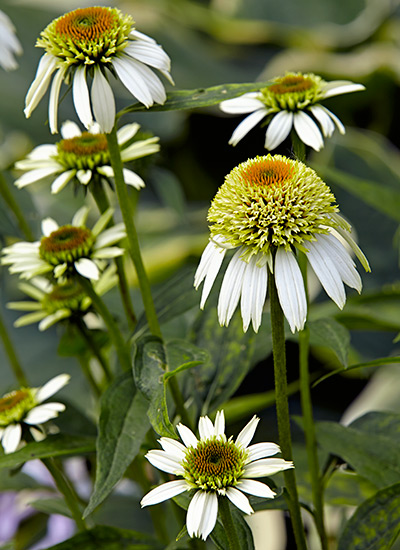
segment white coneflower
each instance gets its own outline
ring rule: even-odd
[[[268,272],[273,273],[281,306],[293,333],[303,328],[307,314],[306,297],[302,275],[296,257],[297,250],[303,252],[329,297],[342,309],[346,299],[344,283],[360,292],[363,285],[351,256],[340,240],[339,235],[344,238],[356,254],[366,271],[370,270],[367,260],[350,235],[351,227],[338,213],[334,195],[313,170],[302,163],[279,155],[268,155],[251,159],[236,167],[230,172],[214,198],[208,214],[208,219],[211,223],[211,238],[203,254],[195,276],[195,288],[204,281],[201,303],[203,307],[218,273],[227,250],[236,249],[224,276],[218,302],[218,313],[220,324],[227,326],[240,300],[243,325],[245,332],[251,322],[255,331],[259,329],[267,290]]]
[[[159,442],[163,450],[150,450],[145,456],[153,466],[165,472],[181,477],[182,479],[167,482],[149,492],[141,501],[142,507],[157,504],[187,491],[194,491],[188,508],[186,522],[187,530],[190,537],[201,537],[204,541],[215,527],[218,511],[218,502],[220,498],[227,498],[238,508],[246,514],[252,514],[253,510],[245,493],[265,498],[272,498],[276,495],[267,485],[251,478],[270,476],[293,467],[293,463],[279,458],[268,458],[280,452],[279,445],[266,442],[250,445],[260,418],[253,417],[234,441],[231,437],[227,439],[225,433],[225,422],[223,410],[216,414],[215,424],[206,416],[199,418],[199,440],[189,428],[182,424],[176,426],[183,443],[167,437],[162,437]]]
[[[72,82],[73,101],[79,118],[86,128],[90,128],[94,120],[99,122],[102,132],[110,133],[115,123],[115,101],[109,81],[110,77],[118,77],[133,96],[148,108],[155,103],[163,104],[166,99],[165,89],[159,78],[149,67],[157,69],[173,84],[170,74],[170,59],[161,47],[151,38],[135,29],[132,16],[122,14],[118,9],[107,7],[88,7],[74,10],[52,21],[41,34],[36,45],[44,49],[45,53],[41,57],[35,78],[26,96],[25,116],[29,117],[44,95],[52,79],[49,103],[49,123],[52,134],[57,132],[57,112],[60,90],[62,82]],[[89,75],[92,80],[90,94],[87,82]]]
[[[264,118],[271,115],[265,138],[265,149],[273,150],[286,139],[293,127],[300,140],[317,151],[323,147],[323,137],[331,137],[336,126],[343,135],[346,131],[339,118],[319,102],[333,96],[365,89],[363,85],[341,80],[326,82],[320,77],[311,73],[306,74],[298,73],[288,73],[284,76],[276,78],[273,84],[257,92],[247,93],[239,97],[224,101],[219,105],[222,111],[232,114],[250,114],[240,123],[231,136],[229,143],[235,145],[254,127]]]
[[[42,228],[43,236],[39,242],[19,242],[3,249],[1,263],[9,266],[10,273],[19,273],[22,278],[29,279],[49,272],[56,278],[73,276],[76,272],[85,277],[94,280],[99,280],[101,268],[104,260],[120,256],[124,253],[124,249],[114,245],[127,236],[123,222],[106,229],[114,211],[110,208],[100,217],[91,230],[85,224],[90,209],[84,206],[77,211],[72,220],[71,224],[60,226],[50,217],[42,221]]]
[[[30,429],[34,438],[37,438],[34,426],[39,426],[49,420],[57,417],[59,413],[65,410],[65,405],[57,402],[50,402],[44,403],[47,399],[57,392],[69,382],[70,376],[66,374],[62,374],[53,378],[43,386],[38,388],[25,387],[15,391],[5,394],[0,400],[0,441],[6,454],[14,452],[17,448],[22,438],[24,425]]]
[[[4,12],[0,10],[0,65],[7,71],[18,69],[18,64],[15,58],[15,55],[22,55],[22,47],[15,33],[15,28],[9,17]]]

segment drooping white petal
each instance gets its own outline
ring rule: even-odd
[[[324,143],[322,135],[316,123],[312,119],[309,115],[302,111],[297,111],[299,112],[294,113],[294,127],[300,139],[307,145],[308,145],[318,152],[322,148]]]
[[[340,80],[331,81],[326,84],[323,89],[324,94],[324,98],[326,98],[338,95],[357,91],[361,91],[366,88],[361,84],[354,83],[350,81]]]
[[[221,102],[219,106],[222,111],[226,113],[233,114],[244,114],[253,112],[261,108],[265,108],[264,104],[259,100],[260,94],[259,92],[250,92],[242,95],[238,97],[226,100]]]
[[[59,175],[53,182],[51,186],[51,192],[52,194],[56,194],[64,188],[68,183],[75,175],[76,174],[76,170],[75,169],[71,169],[64,172]]]
[[[293,125],[293,113],[284,110],[277,113],[273,118],[268,126],[266,133],[265,142],[265,148],[269,150],[273,150],[285,140],[289,134],[291,129]]]
[[[201,299],[200,308],[203,309],[207,298],[211,290],[213,284],[217,276],[225,255],[226,249],[219,246],[213,241],[210,241],[203,252],[200,262],[195,274],[194,283],[196,290],[205,278]]]
[[[243,247],[240,247],[232,258],[225,273],[219,296],[218,305],[218,318],[221,326],[228,326],[229,323],[238,304],[243,284],[243,278],[247,264],[241,257],[243,253]]]
[[[98,280],[100,276],[100,272],[95,262],[87,258],[81,258],[74,262],[74,266],[77,272],[84,277],[93,280]]]
[[[162,447],[165,452],[174,456],[179,461],[184,459],[186,455],[186,448],[183,444],[178,441],[171,438],[165,437],[161,437],[158,441]]]
[[[59,412],[65,411],[65,405],[58,403],[58,407],[54,407],[55,403],[40,405],[29,411],[24,419],[25,423],[34,425],[37,424],[41,424],[49,420],[57,417]]]
[[[253,255],[246,267],[243,279],[241,294],[241,311],[243,322],[243,329],[246,333],[251,320],[255,332],[257,332],[261,324],[263,307],[264,305],[267,291],[268,271],[266,264],[260,267],[257,264],[257,255]]]
[[[277,444],[270,442],[263,442],[257,443],[252,445],[247,448],[249,462],[251,462],[263,458],[267,457],[272,456],[280,452],[280,448]]]
[[[176,427],[177,430],[182,440],[186,447],[197,447],[198,441],[196,437],[192,431],[186,426],[181,423],[179,423]]]
[[[126,236],[125,224],[119,223],[112,227],[105,230],[96,237],[95,250],[109,245],[114,244]],[[92,233],[97,234],[92,231]]]
[[[198,536],[205,540],[214,528],[216,523],[218,510],[218,498],[214,492],[207,492],[199,490],[194,495],[188,507],[186,524],[188,533],[190,537]]]
[[[57,71],[53,79],[50,91],[48,112],[49,116],[49,127],[52,134],[58,133],[58,104],[61,85],[63,81],[65,74],[66,70],[64,67],[60,67]]]
[[[326,137],[331,137],[335,129],[335,125],[330,117],[322,107],[321,105],[310,105],[309,109],[313,115],[317,120],[320,124],[322,128],[323,134]]]
[[[139,61],[153,67],[163,71],[169,71],[171,67],[171,63],[169,57],[160,45],[142,41],[133,41],[128,44],[124,50],[124,52]]]
[[[110,85],[99,68],[94,70],[94,76],[91,91],[91,95],[94,117],[99,124],[102,132],[107,133],[111,132],[115,123],[115,112],[116,114],[114,95]]]
[[[70,378],[70,374],[60,374],[53,378],[41,387],[38,390],[35,397],[37,402],[41,403],[53,395],[57,392],[69,382]]]
[[[46,316],[39,324],[38,327],[39,331],[44,331],[63,319],[70,317],[71,312],[68,308],[63,308],[58,310],[54,313]],[[22,318],[18,319],[20,322]]]
[[[265,458],[249,464],[245,466],[243,477],[244,478],[262,477],[276,474],[277,473],[294,467],[292,462],[277,458]]]
[[[154,137],[134,142],[125,148],[121,150],[121,158],[123,162],[126,162],[152,154],[156,153],[160,150],[159,137],[155,136]]]
[[[225,436],[225,421],[224,412],[225,411],[221,410],[216,413],[215,423],[214,425],[215,435],[218,436]]]
[[[64,122],[63,122],[61,126],[61,134],[63,139],[72,139],[72,138],[81,136],[82,133],[78,126],[75,122],[68,120]]]
[[[154,489],[144,496],[140,503],[142,508],[143,507],[157,504],[166,500],[174,497],[189,489],[187,482],[183,480],[176,480],[165,483]]]
[[[331,119],[335,124],[342,135],[345,134],[345,128],[343,124],[337,116],[323,105],[318,105]]]
[[[134,137],[140,128],[140,126],[138,123],[134,122],[123,126],[117,131],[117,140],[119,145],[121,146],[128,142],[128,141]]]
[[[132,29],[129,34],[129,37],[133,39],[142,40],[149,43],[156,44],[156,40],[151,37],[135,29]]]
[[[275,280],[280,304],[287,320],[293,333],[297,330],[302,330],[307,316],[307,303],[302,275],[295,256],[291,251],[287,252],[282,248],[278,248],[275,259]]]
[[[198,427],[201,440],[205,440],[211,438],[215,435],[214,428],[214,426],[212,422],[208,416],[202,416],[204,417],[200,417]]]
[[[42,310],[27,314],[20,317],[13,323],[13,326],[17,328],[30,324],[35,323],[46,317],[46,313]],[[7,304],[7,308],[12,309],[18,309],[18,305],[20,305],[20,302],[12,302]]]
[[[88,86],[86,80],[86,70],[84,66],[79,66],[75,71],[73,79],[73,100],[76,112],[83,125],[88,129],[93,123],[93,118],[90,103]]]
[[[46,438],[46,434],[42,431],[37,427],[31,426],[29,429],[30,432],[34,440],[35,441],[40,442],[38,441],[42,441]]]
[[[79,181],[82,185],[87,185],[90,183],[93,174],[91,169],[85,170],[81,169],[76,172],[76,176]]]
[[[10,424],[5,428],[2,436],[1,441],[5,454],[13,453],[17,448],[21,440],[22,429],[20,424]]]
[[[53,165],[47,168],[41,168],[32,170],[24,174],[16,180],[14,183],[18,188],[22,188],[30,184],[43,179],[60,171],[60,167],[56,165]]]
[[[235,506],[246,514],[251,515],[254,511],[250,504],[248,499],[242,492],[237,489],[233,487],[229,487],[226,492],[226,496]]]
[[[166,101],[166,94],[165,89],[161,81],[157,75],[148,67],[142,63],[132,58],[127,57],[135,66],[137,73],[140,75],[147,86],[150,92],[152,97],[152,101],[157,103],[162,104]]]
[[[323,248],[318,241],[307,243],[308,252],[307,253],[307,257],[316,275],[329,297],[337,304],[340,309],[344,307],[346,299],[345,291],[341,276],[334,263],[330,257],[326,255]]]
[[[49,217],[44,219],[43,218],[41,225],[42,234],[47,237],[53,232],[58,230],[59,226],[57,222],[53,219]]]
[[[41,58],[39,62],[35,78],[28,90],[25,100],[25,107],[24,111],[26,118],[30,117],[33,111],[44,95],[50,83],[51,77],[57,66],[57,58],[51,54],[45,53]]]
[[[241,431],[237,437],[235,443],[242,446],[243,448],[247,448],[254,435],[255,432],[260,419],[256,416],[254,416]]]
[[[78,210],[74,215],[71,222],[73,226],[83,226],[85,223],[88,217],[89,212],[89,208],[85,205],[78,209]]]
[[[143,179],[137,174],[131,170],[126,168],[123,168],[123,174],[125,183],[134,187],[135,189],[140,190],[140,189],[145,187],[145,183]]]
[[[113,178],[114,176],[114,172],[111,166],[105,165],[97,168],[97,172],[106,177]]]
[[[125,253],[125,249],[119,247],[113,246],[115,247],[105,247],[100,249],[93,252],[92,257],[94,259],[106,259],[115,258],[121,256]]]
[[[151,464],[157,468],[168,473],[176,475],[182,474],[183,475],[185,471],[181,464],[181,461],[175,457],[164,451],[156,449],[157,450],[151,450],[145,455]]]
[[[148,86],[147,81],[143,79],[138,69],[138,62],[128,56],[123,56],[120,58],[115,58],[113,61],[113,66],[118,76],[124,85],[129,91],[139,102],[143,103],[146,107],[150,107],[153,103],[153,99]]]
[[[229,141],[229,144],[234,146],[252,129],[266,116],[267,112],[264,106],[249,115],[237,126],[232,135]]]
[[[274,498],[275,494],[267,485],[261,482],[253,480],[248,479],[244,479],[240,481],[237,486],[241,489],[240,490],[252,495],[257,496],[263,498]]]
[[[333,261],[344,283],[355,289],[360,293],[362,288],[362,283],[361,278],[349,253],[340,241],[333,235],[330,234],[328,235],[319,235],[317,239],[325,255],[329,256]]]

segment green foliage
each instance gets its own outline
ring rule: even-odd
[[[254,550],[254,543],[252,533],[241,512],[236,508],[229,504],[237,535],[240,550]],[[230,547],[224,528],[218,521],[211,535],[211,538],[218,550],[225,550]]]
[[[341,363],[345,366],[347,366],[347,360],[350,343],[350,335],[348,330],[339,323],[333,319],[328,318],[326,319],[320,319],[317,321],[310,321],[308,324],[310,331],[310,344],[313,346],[329,347],[335,354]]]

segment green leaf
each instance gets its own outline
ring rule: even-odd
[[[355,364],[348,367],[338,369],[331,372],[321,377],[312,384],[313,388],[319,384],[332,376],[353,370],[362,368],[377,367],[381,366],[385,364],[393,364],[400,363],[400,356],[396,357],[389,357],[381,358],[374,360],[366,362],[360,363]]]
[[[43,441],[29,443],[19,450],[13,453],[0,456],[0,468],[6,467],[11,468],[15,467],[23,463],[34,459],[61,456],[77,455],[91,453],[95,451],[95,442],[94,438],[88,437],[79,437],[61,434],[47,436]]]
[[[100,403],[101,409],[99,423],[99,432],[97,440],[97,464],[95,488],[88,505],[84,513],[84,517],[88,516],[108,495],[124,474],[126,469],[139,452],[141,444],[150,426],[146,414],[148,405],[147,401],[140,392],[135,391],[135,387],[131,373],[125,373],[113,382],[103,395]]]
[[[328,347],[333,351],[341,363],[345,366],[347,366],[347,358],[350,345],[350,335],[348,330],[335,320],[330,318],[320,319],[317,321],[310,321],[308,324],[310,331],[310,345],[315,346]]]
[[[338,546],[338,550],[389,550],[400,533],[400,482],[391,486],[384,488],[360,505],[347,523],[339,540]]]
[[[352,422],[350,426],[355,429],[362,431],[366,433],[376,435],[383,434],[391,439],[394,445],[400,446],[400,414],[374,411],[366,414]]]
[[[146,534],[140,533],[134,531],[101,525],[89,530],[79,533],[73,537],[57,545],[50,547],[45,550],[163,550],[164,546],[158,542],[152,537]]]
[[[5,469],[0,469],[0,492],[7,491],[18,491],[24,489],[30,489],[43,488],[43,486],[31,477],[28,475],[20,471],[16,472],[11,470],[9,470]]]
[[[373,495],[376,491],[376,486],[372,484],[364,478],[352,472],[344,471],[340,469],[334,472],[332,476],[330,476],[325,493],[325,500],[327,504],[334,506],[358,506],[365,500]]]
[[[120,114],[142,111],[146,112],[153,111],[168,111],[181,110],[212,106],[225,100],[233,98],[249,92],[256,91],[268,86],[272,83],[267,82],[261,83],[256,83],[228,84],[215,86],[207,88],[200,88],[192,90],[176,90],[167,93],[167,100],[163,105],[155,104],[151,107],[147,109],[142,103],[136,103],[122,110]]]
[[[39,511],[44,513],[48,515],[55,514],[66,516],[71,518],[72,516],[70,511],[64,500],[59,498],[49,498],[47,499],[41,499],[34,501],[29,501],[29,505]]]
[[[400,445],[393,444],[392,438],[382,434],[372,434],[350,427],[346,427],[334,422],[318,422],[316,425],[317,441],[327,451],[345,460],[357,473],[370,481],[377,487],[384,487],[400,481]]]

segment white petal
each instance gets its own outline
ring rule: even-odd
[[[143,78],[138,70],[138,62],[128,56],[124,56],[120,58],[115,58],[113,61],[113,66],[118,76],[124,85],[129,91],[139,102],[143,103],[146,107],[150,107],[154,102],[151,94],[149,88],[147,81]]]
[[[362,288],[362,283],[361,278],[349,253],[340,241],[334,236],[334,235],[328,234],[330,235],[319,235],[317,240],[324,251],[324,253],[332,259],[344,283],[360,292]]]
[[[308,108],[320,124],[322,128],[323,134],[326,137],[331,137],[335,129],[335,125],[330,117],[322,107],[321,105],[313,105]]]
[[[57,417],[59,412],[65,411],[65,405],[58,403],[58,407],[54,407],[55,403],[49,404],[40,405],[29,411],[24,420],[25,423],[34,425],[43,423],[49,420]]]
[[[156,449],[157,450],[150,450],[145,456],[150,463],[155,467],[165,472],[176,475],[183,475],[185,471],[181,464],[181,460],[169,454],[164,451]]]
[[[160,437],[159,442],[165,452],[173,456],[180,461],[185,459],[187,448],[178,441],[171,438],[165,437]]]
[[[88,185],[92,178],[92,170],[88,169],[89,170],[85,170],[81,169],[76,172],[76,176],[79,181],[82,185]]]
[[[337,127],[339,131],[342,135],[345,134],[345,128],[343,124],[337,116],[328,109],[322,105],[317,106],[321,109],[330,117]]]
[[[78,210],[73,216],[71,224],[74,226],[83,226],[86,222],[89,212],[89,207],[85,206],[85,205],[78,209]],[[92,232],[96,235],[96,234],[93,228]]]
[[[111,166],[105,165],[97,168],[97,172],[106,177],[113,178],[114,176],[114,172]]]
[[[62,190],[75,175],[76,174],[76,170],[75,169],[71,169],[64,172],[57,177],[53,182],[51,186],[51,194],[55,194]]]
[[[307,303],[302,275],[295,256],[291,251],[287,252],[282,248],[278,248],[275,259],[275,280],[280,304],[287,320],[293,333],[297,330],[302,330],[307,316]]]
[[[238,97],[226,100],[221,102],[219,106],[222,111],[226,113],[233,114],[244,114],[253,112],[261,108],[265,109],[265,105],[258,99],[260,96],[260,92],[249,92],[251,93],[246,93]]]
[[[252,495],[257,496],[263,498],[272,498],[276,495],[266,484],[253,480],[248,479],[244,479],[237,484],[240,490]]]
[[[249,115],[237,126],[232,135],[229,141],[229,144],[234,146],[252,129],[266,116],[267,112],[264,107],[255,111]]]
[[[126,232],[125,227],[123,223],[120,223],[100,233],[96,239],[95,250],[111,244],[114,244],[126,236]],[[93,231],[92,229],[92,233],[97,234]]]
[[[127,54],[141,62],[163,71],[169,71],[171,67],[171,63],[169,57],[160,45],[142,41],[136,41],[130,42],[124,51]]]
[[[88,129],[93,124],[93,120],[89,96],[89,92],[86,80],[86,76],[85,67],[79,66],[76,70],[73,79],[73,100],[76,112],[83,125]]]
[[[144,187],[145,187],[145,183],[141,177],[131,170],[124,168],[123,169],[123,174],[125,183],[132,186],[136,189],[138,190]]]
[[[272,456],[280,452],[280,447],[274,443],[264,442],[253,444],[247,448],[248,456],[248,460],[251,462],[263,458],[267,457]]]
[[[1,441],[5,454],[13,453],[17,448],[19,444],[21,439],[22,429],[20,424],[9,424],[4,430]]]
[[[269,150],[273,150],[285,140],[289,134],[291,129],[293,125],[293,113],[284,110],[277,113],[273,118],[269,124],[266,132],[265,143],[265,148]]]
[[[43,179],[60,171],[59,166],[54,165],[48,168],[42,168],[30,171],[24,174],[13,183],[19,188],[22,188],[30,184]]]
[[[38,390],[35,397],[37,402],[41,403],[57,392],[68,383],[70,379],[70,375],[66,374],[60,374],[49,381],[41,387]]]
[[[64,122],[63,122],[61,126],[61,134],[63,139],[72,139],[72,138],[81,136],[81,131],[78,126],[75,122],[68,120]]]
[[[225,421],[224,412],[223,410],[216,412],[215,425],[214,423],[215,429],[215,435],[219,436],[221,435],[225,436]]]
[[[134,137],[140,128],[139,124],[137,122],[125,125],[118,130],[117,133],[117,137],[118,143],[120,146],[125,144],[127,142]]]
[[[218,303],[218,315],[220,326],[228,326],[229,323],[238,304],[243,284],[243,278],[247,264],[241,257],[243,253],[243,247],[241,247],[234,255],[231,260],[226,271],[221,287]]]
[[[253,255],[250,260],[245,270],[242,287],[241,296],[241,312],[243,320],[243,329],[246,333],[251,320],[252,322],[254,331],[257,332],[261,324],[263,307],[264,305],[267,291],[268,275],[268,269],[266,265],[259,267],[257,264],[257,255]]]
[[[113,93],[110,85],[100,69],[95,69],[91,93],[93,112],[96,120],[99,124],[102,132],[107,133],[111,132],[115,123],[115,102]]]
[[[187,530],[190,537],[198,536],[205,540],[214,528],[216,523],[218,510],[218,498],[214,492],[207,492],[199,490],[194,495],[188,507],[186,525],[187,523]]]
[[[207,298],[211,290],[213,284],[217,276],[225,255],[226,249],[219,246],[213,241],[210,241],[203,252],[200,262],[195,274],[194,283],[196,290],[205,278],[201,299],[200,308],[203,309]]]
[[[136,30],[137,29],[132,29],[129,34],[129,37],[133,39],[139,40],[143,40],[146,42],[153,43],[151,44],[156,44],[156,41],[151,37],[141,32]]]
[[[307,243],[308,252],[307,253],[307,257],[316,275],[329,297],[337,304],[340,309],[344,307],[346,299],[345,291],[341,276],[334,263],[330,257],[326,255],[323,246],[322,247],[318,241]]]
[[[50,92],[49,101],[49,107],[48,111],[49,117],[49,127],[52,134],[58,133],[58,104],[61,85],[63,81],[66,72],[65,68],[60,67],[54,76]]]
[[[36,107],[44,95],[48,87],[53,73],[57,66],[57,58],[51,54],[44,53],[39,62],[35,78],[28,91],[25,100],[25,107],[24,112],[26,117],[29,118]]]
[[[55,313],[46,316],[39,324],[38,327],[39,331],[43,331],[46,330],[61,320],[70,317],[71,313],[70,309],[65,308],[57,310]]]
[[[147,86],[152,96],[152,100],[160,104],[164,103],[166,99],[166,94],[165,89],[161,81],[157,75],[148,67],[142,63],[134,59],[127,56],[135,66],[136,71],[141,77]]]
[[[181,423],[179,423],[176,427],[177,430],[182,440],[186,447],[197,447],[198,441],[196,437],[192,431],[186,426]]]
[[[243,478],[263,477],[273,475],[277,473],[294,467],[292,462],[277,458],[274,459],[270,458],[265,458],[249,464],[245,466],[245,469],[243,474]]]
[[[200,417],[198,426],[199,428],[199,432],[201,440],[206,440],[213,437],[215,434],[214,430],[214,426],[212,422],[207,415],[203,417]]]
[[[237,489],[233,487],[229,487],[226,492],[226,497],[238,508],[246,514],[251,515],[254,511],[250,504],[248,499],[242,492]]]
[[[125,249],[118,247],[113,246],[115,247],[104,247],[100,249],[93,252],[92,257],[94,259],[108,259],[115,258],[121,256],[125,253]]]
[[[304,112],[300,111],[294,114],[294,127],[300,139],[307,145],[308,145],[318,152],[323,146],[323,138],[321,133],[318,127],[311,117]]]
[[[157,487],[144,496],[140,503],[142,507],[154,505],[176,496],[189,489],[187,482],[183,480],[176,480],[165,483],[158,487]]]
[[[87,258],[82,258],[74,262],[74,266],[77,272],[84,277],[93,280],[98,280],[100,276],[100,272],[96,264],[91,260]]]
[[[360,84],[354,83],[350,81],[341,81],[332,81],[327,83],[324,87],[324,98],[326,98],[346,93],[365,90],[364,86]]]
[[[48,218],[43,219],[41,225],[42,234],[47,237],[53,232],[58,230],[60,228],[59,227],[58,223],[54,220],[52,218],[48,217]]]
[[[260,419],[256,416],[253,417],[248,423],[242,430],[237,437],[235,443],[242,446],[243,448],[247,448],[254,435],[256,429]]]

